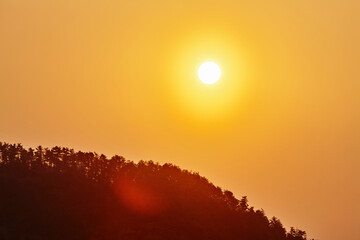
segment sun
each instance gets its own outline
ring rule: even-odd
[[[213,84],[217,82],[220,78],[221,74],[221,70],[219,66],[216,63],[212,62],[208,61],[210,62],[206,62],[201,65],[198,70],[198,76],[201,81],[206,84]]]

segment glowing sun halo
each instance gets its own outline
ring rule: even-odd
[[[217,82],[220,78],[221,74],[221,70],[219,66],[216,63],[212,62],[205,62],[199,67],[198,72],[198,76],[201,81],[206,84],[213,84]]]

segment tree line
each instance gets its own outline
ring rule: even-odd
[[[136,163],[117,155],[109,158],[102,154],[78,151],[63,147],[44,148],[40,146],[26,149],[20,144],[11,144],[0,142],[0,239],[90,239],[161,240],[165,239],[184,240],[201,239],[216,240],[221,239],[228,240],[307,240],[306,232],[292,227],[288,232],[276,216],[269,219],[262,210],[256,210],[248,204],[247,196],[238,199],[229,191],[216,186],[197,173],[181,169],[173,164],[161,164],[150,161],[140,161]]]

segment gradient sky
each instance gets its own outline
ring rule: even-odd
[[[287,227],[294,226],[307,231],[310,237],[327,240],[358,240],[360,236],[360,69],[360,1],[311,0],[291,1],[286,0],[204,1],[135,0],[131,1],[105,0],[100,1],[88,0],[0,0],[0,141],[19,142],[28,147],[62,145],[85,151],[94,151],[108,155],[119,154],[131,160],[153,160],[161,163],[169,162],[200,173],[217,185],[230,190],[238,197],[247,195],[252,206],[264,209],[267,216],[278,216]],[[216,85],[204,85],[197,79],[196,72],[201,63],[210,60],[217,62],[222,69],[222,78]]]

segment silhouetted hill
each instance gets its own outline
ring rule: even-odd
[[[262,210],[256,210],[248,205],[247,197],[237,200],[230,191],[224,191],[196,173],[183,170],[171,164],[160,165],[151,161],[135,163],[118,156],[110,158],[90,152],[76,152],[72,149],[57,147],[50,149],[39,147],[35,149],[25,149],[19,144],[0,143],[0,239],[110,239],[133,240],[231,240],[302,240],[306,239],[306,232],[293,228],[287,233],[277,218],[268,219]]]

